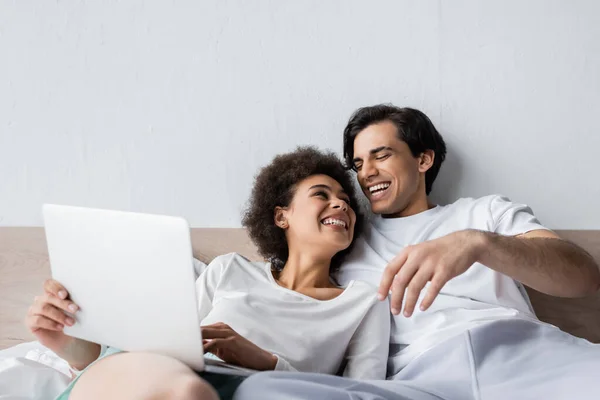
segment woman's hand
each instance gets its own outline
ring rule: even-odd
[[[223,323],[216,323],[214,324],[201,327],[202,334],[204,345],[204,351],[212,353],[226,362],[248,368],[258,370],[274,370],[277,363],[277,357],[267,351],[262,349],[240,335],[227,325]]]
[[[79,310],[78,306],[69,299],[69,294],[65,288],[55,280],[49,279],[44,282],[44,293],[34,299],[34,303],[29,309],[25,322],[30,332],[34,334],[41,344],[49,348],[62,358],[66,360],[75,368],[82,369],[98,357],[100,350],[100,345],[66,335],[63,331],[64,326],[72,326],[76,321],[66,313],[73,315]]]
[[[68,292],[56,281],[50,279],[45,281],[44,286],[44,292],[41,296],[35,297],[33,305],[29,308],[26,320],[26,324],[29,329],[37,338],[41,344],[49,348],[57,353],[67,348],[74,339],[62,332],[65,325],[71,326],[75,323],[74,319],[68,316],[66,312],[75,314],[79,308],[78,306],[68,299]]]

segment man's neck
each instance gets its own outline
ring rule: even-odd
[[[382,218],[400,218],[412,216],[424,212],[433,208],[437,205],[431,203],[426,195],[423,195],[411,202],[405,207],[400,211],[395,213],[389,214],[382,214]]]

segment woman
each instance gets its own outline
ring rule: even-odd
[[[344,288],[337,286],[329,274],[339,267],[361,226],[361,220],[355,214],[356,201],[351,179],[335,155],[322,153],[312,148],[300,148],[294,152],[278,156],[258,174],[243,222],[259,251],[269,262],[250,262],[236,253],[217,257],[197,280],[197,289],[205,352],[209,352],[230,363],[258,370],[279,370],[336,373],[355,378],[384,379],[388,352],[389,314],[387,303],[376,301],[376,289],[363,282],[353,282]],[[63,326],[76,323],[64,313],[76,311],[77,307],[68,297],[67,289],[54,280],[45,282],[45,294],[35,300],[27,318],[28,326],[41,342],[69,362],[75,371],[84,370],[59,399],[217,399],[218,395],[230,397],[242,378],[202,372],[198,374],[177,360],[157,354],[124,352],[67,336],[62,332]]]

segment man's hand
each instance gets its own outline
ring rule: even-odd
[[[391,311],[395,315],[400,313],[405,292],[407,292],[406,301],[404,307],[404,314],[407,318],[411,316],[421,291],[430,280],[431,283],[420,306],[421,311],[428,309],[444,285],[451,279],[467,271],[478,259],[481,252],[485,245],[481,232],[474,230],[462,230],[437,239],[406,247],[388,264],[384,271],[378,291],[380,299],[384,299],[391,289]]]
[[[212,353],[226,362],[248,368],[259,370],[274,370],[277,363],[277,357],[267,351],[262,349],[240,335],[227,325],[223,323],[218,323],[201,327],[202,334],[204,345],[204,351]]]

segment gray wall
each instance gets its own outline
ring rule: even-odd
[[[307,143],[341,152],[341,132],[351,112],[359,106],[380,102],[414,106],[427,112],[447,140],[450,152],[433,197],[444,204],[458,197],[502,193],[530,205],[547,227],[569,229],[600,229],[599,197],[596,154],[600,144],[595,117],[600,114],[600,3],[593,1],[315,1],[101,1],[1,1],[0,6],[0,225],[42,225],[40,206],[45,202],[120,209],[185,216],[193,226],[239,227],[240,212],[250,189],[255,171],[275,154]]]

